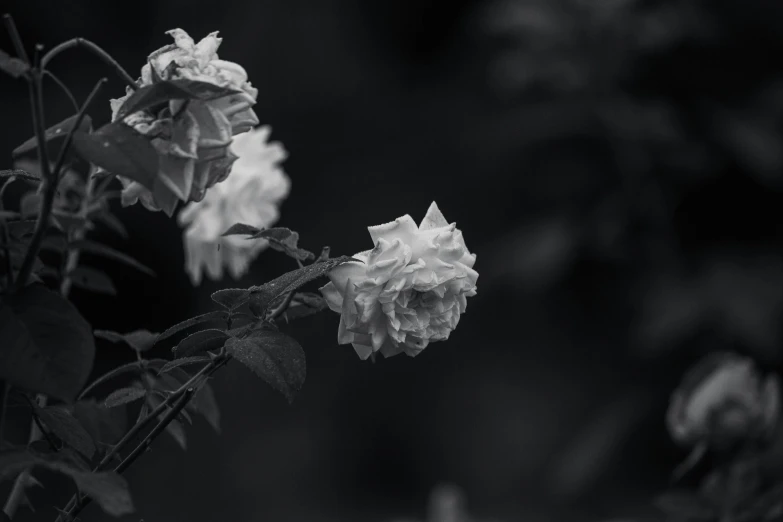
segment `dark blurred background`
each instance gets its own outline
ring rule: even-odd
[[[571,522],[650,515],[650,497],[666,487],[670,470],[686,455],[668,440],[663,418],[669,395],[685,369],[704,353],[724,348],[750,354],[771,370],[781,364],[783,149],[782,3],[769,0],[652,1],[632,0],[268,0],[203,3],[180,0],[117,2],[7,0],[2,9],[13,14],[29,50],[36,41],[50,47],[77,35],[97,42],[136,77],[148,53],[171,42],[165,31],[179,26],[198,39],[218,29],[224,39],[219,56],[244,65],[259,93],[256,113],[291,154],[283,166],[293,182],[279,224],[300,231],[304,248],[348,255],[372,247],[366,228],[408,213],[419,222],[432,199],[462,229],[470,249],[478,255],[479,291],[450,341],[433,344],[418,357],[361,362],[350,346],[336,345],[337,315],[327,312],[285,326],[306,348],[309,377],[293,407],[243,367],[231,364],[213,382],[223,414],[223,434],[217,437],[200,418],[189,431],[186,454],[165,437],[128,474],[138,511],[127,519],[151,522],[223,520],[285,522],[424,520],[428,495],[441,482],[462,486],[475,519]],[[181,232],[175,221],[137,206],[117,211],[130,230],[128,241],[97,232],[157,271],[157,281],[106,263],[119,288],[117,301],[73,291],[72,297],[97,329],[158,331],[212,307],[209,294],[218,288],[255,285],[294,267],[279,252],[262,253],[248,277],[191,287],[185,274]],[[91,114],[98,125],[109,121],[108,98],[123,95],[123,85],[92,55],[74,50],[56,60],[52,70],[83,100],[101,75],[111,78]],[[0,79],[0,156],[8,169],[11,150],[32,134],[24,83]],[[133,357],[122,346],[100,343],[95,375]],[[47,91],[47,121],[53,123],[72,114],[66,98],[52,84]],[[32,491],[33,502],[65,501],[71,491]],[[51,520],[55,511],[42,507],[18,520]],[[83,520],[109,519],[93,506],[83,513]],[[0,47],[11,52],[10,39],[3,33]]]

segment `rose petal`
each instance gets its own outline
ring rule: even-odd
[[[421,230],[430,230],[436,228],[447,226],[450,223],[448,223],[435,202],[433,200],[426,214],[418,228]]]

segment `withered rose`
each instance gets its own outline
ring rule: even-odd
[[[139,86],[144,87],[160,80],[186,79],[210,83],[238,91],[238,93],[210,101],[192,101],[173,100],[163,109],[157,112],[146,110],[130,114],[123,121],[140,133],[148,137],[160,155],[159,174],[151,191],[138,182],[119,176],[123,186],[122,205],[131,205],[139,201],[149,210],[162,210],[171,216],[178,202],[200,201],[210,187],[226,178],[236,157],[229,149],[233,136],[247,131],[259,122],[252,109],[258,92],[247,80],[247,73],[240,65],[218,59],[217,50],[222,40],[215,31],[196,44],[182,29],[175,29],[167,32],[174,37],[175,43],[153,52],[142,70]],[[125,97],[111,100],[113,122],[117,119],[119,109],[132,93],[129,87]]]

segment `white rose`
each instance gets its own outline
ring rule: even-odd
[[[286,150],[277,142],[267,143],[270,127],[261,127],[235,137],[230,149],[238,156],[228,177],[208,190],[202,201],[189,203],[178,216],[180,223],[187,226],[183,236],[186,255],[186,269],[194,285],[200,284],[203,267],[212,279],[222,279],[224,264],[233,278],[240,278],[247,270],[250,263],[268,244],[263,240],[251,240],[238,236],[220,237],[226,230],[236,223],[243,223],[263,229],[276,222],[279,216],[278,203],[287,196],[290,188],[290,180],[278,164],[286,158]]]
[[[679,443],[690,445],[701,441],[723,445],[737,440],[767,436],[778,419],[780,386],[775,374],[763,378],[751,359],[728,353],[720,353],[710,356],[694,367],[673,395],[667,415],[667,424],[673,439]]]
[[[477,255],[469,253],[461,232],[454,224],[449,225],[434,201],[419,227],[408,214],[389,223],[368,228],[375,245],[374,249],[353,256],[365,262],[347,262],[329,272],[330,283],[320,289],[331,310],[341,314],[338,338],[340,344],[351,343],[361,359],[366,359],[379,350],[386,358],[404,352],[410,356],[416,356],[431,342],[447,339],[466,309],[467,297],[476,295],[477,272],[473,268]]]
[[[148,210],[162,210],[171,215],[178,202],[200,201],[208,188],[225,179],[235,158],[229,150],[232,136],[248,131],[259,122],[252,108],[258,92],[247,80],[247,72],[237,64],[218,59],[217,50],[222,40],[213,32],[196,44],[182,29],[175,29],[167,32],[174,37],[176,43],[164,47],[151,54],[141,72],[140,87],[151,85],[158,77],[165,80],[184,79],[206,82],[240,91],[240,93],[215,100],[204,102],[192,100],[183,108],[183,100],[172,100],[167,107],[157,113],[148,110],[136,112],[125,117],[124,122],[148,138],[161,155],[159,176],[151,190],[135,181],[117,176],[123,185],[122,202],[126,207],[140,201]],[[132,93],[129,87],[124,97],[111,100],[112,121],[116,120],[120,108]]]

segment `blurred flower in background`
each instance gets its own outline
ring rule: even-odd
[[[429,497],[426,516],[422,522],[477,522],[485,519],[478,519],[470,514],[467,508],[466,496],[464,491],[459,487],[453,484],[443,483],[434,487]],[[392,522],[419,522],[415,519],[400,519]]]
[[[122,205],[131,205],[140,200],[147,209],[154,211],[162,210],[171,216],[178,202],[200,201],[208,188],[227,178],[235,158],[229,150],[232,136],[247,131],[259,122],[252,108],[257,98],[257,90],[249,83],[246,71],[238,64],[218,59],[217,51],[222,39],[217,37],[217,32],[211,33],[197,44],[181,28],[167,31],[175,40],[175,44],[166,46],[152,53],[142,71],[138,86],[143,87],[165,80],[183,79],[210,83],[222,87],[233,89],[235,93],[212,101],[174,100],[156,114],[151,110],[138,111],[123,118],[124,122],[143,135],[147,136],[160,154],[159,174],[151,191],[136,181],[119,177],[123,185]],[[116,121],[120,108],[133,92],[129,86],[124,97],[111,100],[112,121]]]
[[[287,156],[286,151],[279,142],[267,142],[271,129],[266,125],[234,137],[231,149],[238,158],[231,168],[231,175],[208,190],[206,195],[201,201],[189,203],[179,214],[178,220],[185,228],[183,239],[186,256],[186,270],[195,286],[200,284],[204,268],[209,277],[216,280],[222,278],[224,265],[234,279],[241,277],[248,269],[250,263],[267,245],[266,240],[251,240],[238,236],[221,237],[223,233],[237,222],[261,228],[269,227],[278,220],[280,203],[288,195],[291,181],[279,165]]]
[[[780,384],[776,375],[762,376],[751,359],[730,353],[716,353],[707,357],[692,369],[672,396],[671,404],[667,416],[667,425],[674,440],[685,445],[693,445],[699,442],[724,446],[743,440],[768,437],[777,422],[780,408]]]

